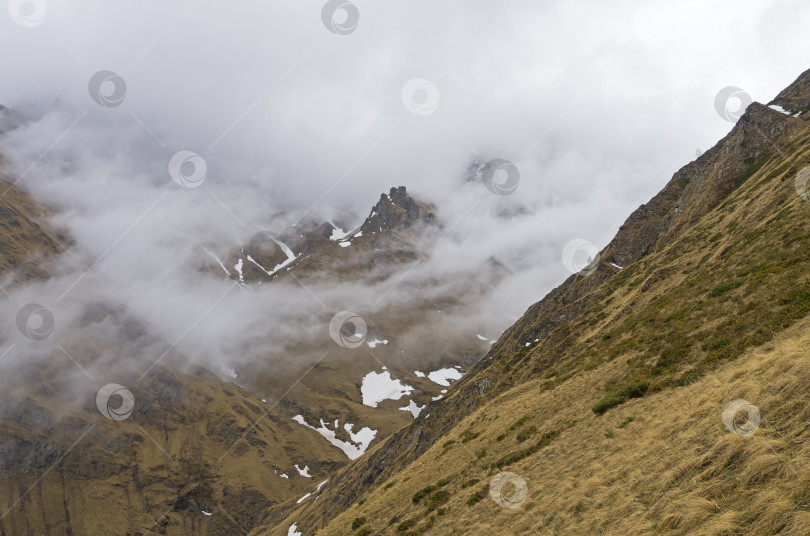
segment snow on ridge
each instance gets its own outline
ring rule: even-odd
[[[334,430],[329,428],[327,424],[321,419],[319,428],[309,425],[302,415],[296,415],[293,420],[304,426],[312,429],[317,432],[325,438],[334,446],[342,450],[350,460],[354,460],[360,457],[368,448],[372,440],[376,437],[377,431],[364,426],[358,433],[352,433],[353,424],[349,423],[345,424],[344,428],[350,436],[350,441],[344,441],[337,439],[336,435],[337,425]]]
[[[372,371],[365,376],[362,381],[361,390],[364,405],[374,408],[381,402],[388,399],[399,400],[402,396],[409,395],[414,388],[396,379],[392,378],[389,371],[379,373]]]
[[[449,386],[450,384],[449,380],[457,380],[462,377],[462,373],[454,368],[444,368],[429,373],[428,378],[436,384],[444,386]]]
[[[769,108],[785,115],[791,115],[791,113],[785,110],[785,109],[778,105],[770,105]]]
[[[330,237],[331,240],[339,240],[344,238],[350,234],[350,232],[345,231],[341,228],[331,221],[327,222],[334,228]]]

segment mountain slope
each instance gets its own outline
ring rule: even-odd
[[[788,369],[796,331],[786,332],[810,310],[810,281],[806,275],[810,236],[805,201],[796,194],[793,178],[810,163],[810,129],[802,113],[797,117],[755,103],[718,145],[678,172],[660,194],[633,213],[601,255],[602,261],[589,276],[574,275],[530,309],[444,399],[427,406],[424,415],[330,480],[317,501],[299,506],[288,503],[272,509],[260,534],[283,534],[294,521],[304,534],[325,525],[318,534],[352,534],[352,520],[365,518],[368,533],[481,533],[470,523],[487,521],[493,533],[549,532],[554,533],[640,533],[666,527],[691,534],[723,522],[734,533],[762,534],[780,530],[761,508],[746,512],[738,498],[724,498],[718,475],[734,471],[748,483],[765,482],[746,491],[761,503],[787,485],[798,485],[795,504],[783,527],[800,527],[804,517],[801,479],[780,469],[799,458],[787,454],[794,434],[801,441],[803,429],[798,422],[777,420],[745,446],[723,430],[720,418],[724,404],[740,396],[769,396],[758,380],[743,391],[743,381],[719,387],[722,400],[703,398],[704,407],[714,403],[714,414],[687,415],[702,427],[715,423],[703,446],[689,431],[667,425],[621,443],[583,442],[577,430],[602,428],[604,441],[629,433],[635,420],[614,431],[624,419],[642,411],[675,417],[666,402],[673,396],[694,400],[720,377],[742,377],[747,367],[759,367],[750,356],[773,351],[776,366]],[[634,471],[633,454],[674,467],[682,463],[721,467],[705,474],[716,493],[691,496],[685,488],[662,486],[652,502],[635,488],[618,487],[623,473]],[[485,490],[499,470],[507,468],[521,474],[533,491],[522,510],[493,509]],[[618,496],[607,506],[603,497],[593,498],[605,481],[587,482],[597,467],[574,468],[581,459],[608,468]],[[660,452],[650,436],[660,432],[689,446],[690,457],[657,459]],[[808,98],[806,73],[776,99],[803,102]],[[541,483],[554,486],[547,494],[574,508],[550,513],[547,502],[534,501]],[[437,485],[424,499],[408,501],[409,493]],[[759,457],[775,441],[782,441],[772,458]],[[704,514],[682,507],[701,498]],[[547,452],[566,452],[547,465]],[[608,458],[614,444],[629,450]],[[759,474],[757,466],[767,462],[772,469]],[[717,453],[713,459],[699,458],[708,451]],[[646,525],[622,525],[629,518]],[[763,522],[757,532],[751,519]]]

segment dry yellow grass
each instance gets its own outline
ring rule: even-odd
[[[592,394],[606,376],[618,373],[621,366],[614,361],[566,381],[548,392],[539,392],[539,380],[523,384],[461,422],[456,430],[472,430],[480,434],[476,439],[446,447],[439,443],[391,481],[369,492],[362,502],[335,518],[318,535],[351,535],[353,519],[364,516],[369,534],[403,534],[395,529],[404,519],[433,520],[429,534],[562,534],[796,535],[810,534],[810,393],[810,319],[803,319],[770,342],[725,365],[691,385],[631,401],[600,417],[591,413]],[[503,452],[502,442],[515,441],[514,433],[500,442],[495,439],[522,415],[532,415],[522,427],[537,426],[540,431],[561,430],[560,436],[537,454],[504,468],[525,479],[530,494],[519,509],[502,508],[487,495],[470,507],[465,501],[476,491],[488,491],[488,484],[497,472],[487,467],[491,457],[476,458],[481,449]],[[739,397],[750,401],[760,409],[762,420],[754,436],[742,437],[727,431],[720,418],[725,404]],[[451,482],[444,487],[451,494],[444,515],[429,514],[425,519],[423,505],[414,505],[411,498],[420,488],[444,478]],[[279,527],[265,534],[286,534],[287,527]],[[462,490],[462,483],[478,478],[480,482]],[[620,427],[631,416],[633,420]]]

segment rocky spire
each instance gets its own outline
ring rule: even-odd
[[[369,216],[361,227],[361,231],[370,233],[393,229],[408,229],[419,223],[428,224],[435,221],[435,215],[431,206],[417,201],[407,194],[406,187],[391,188],[389,194],[382,194],[379,201],[373,208]]]

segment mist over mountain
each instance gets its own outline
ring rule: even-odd
[[[595,419],[627,400],[661,412],[657,394],[738,376],[725,362],[773,343],[783,357],[787,330],[804,321],[804,298],[770,275],[799,280],[802,192],[808,81],[803,51],[810,6],[789,0],[658,3],[472,2],[379,4],[345,1],[219,5],[197,1],[116,5],[104,1],[11,0],[0,27],[0,244],[0,371],[4,377],[0,416],[0,533],[19,534],[312,534],[425,533],[438,523],[446,532],[495,533],[492,523],[463,516],[489,492],[479,486],[555,441],[569,423]],[[567,519],[542,522],[560,531],[596,528],[575,517],[593,502],[558,490]],[[685,533],[704,527],[654,505],[645,510],[665,527]],[[777,533],[785,528],[734,520],[734,527]],[[569,466],[584,474],[573,460],[597,454],[567,445]],[[767,328],[754,328],[756,307],[769,312]],[[769,249],[778,243],[793,257],[777,263]],[[524,516],[515,534],[540,526]],[[530,483],[547,482],[520,464]]]

